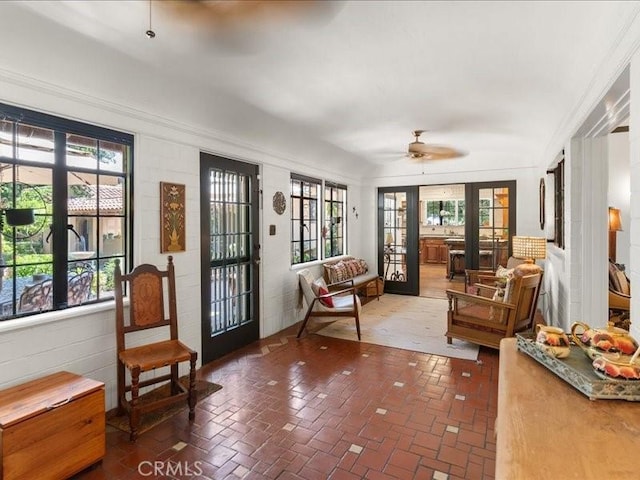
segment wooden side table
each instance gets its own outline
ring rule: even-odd
[[[27,479],[58,479],[67,478],[101,460],[105,454],[105,397],[104,384],[69,372],[59,372],[0,391],[0,480]]]
[[[639,478],[640,474],[640,457],[636,452],[640,436],[640,403],[620,400],[591,400],[529,356],[517,350],[515,337],[501,340],[500,352],[498,398],[496,479],[578,479],[582,480],[625,479]]]

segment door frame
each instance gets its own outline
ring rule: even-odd
[[[517,180],[504,180],[502,181],[494,181],[470,183],[465,183],[465,269],[479,269],[480,258],[479,257],[479,244],[480,240],[479,227],[479,193],[481,189],[494,188],[509,188],[509,215],[508,220],[509,224],[508,245],[508,256],[512,255],[512,237],[517,234],[516,229],[517,214],[516,213],[517,189]]]
[[[259,339],[261,323],[260,312],[260,176],[259,165],[239,160],[231,159],[204,152],[200,152],[200,191],[199,195],[200,209],[200,262],[201,284],[201,315],[200,319],[201,327],[202,365],[210,362]],[[239,326],[220,335],[225,335],[225,342],[218,342],[215,349],[208,339],[213,338],[211,334],[211,287],[210,232],[210,184],[209,172],[214,168],[233,171],[251,176],[253,180],[250,193],[252,206],[250,218],[252,239],[248,254],[251,271],[251,299],[250,303],[252,320],[249,324]]]
[[[378,246],[378,274],[384,277],[384,292],[397,294],[418,295],[420,286],[419,263],[419,186],[378,187],[378,230],[377,234]],[[406,236],[405,255],[406,281],[398,281],[385,278],[385,271],[384,212],[384,193],[406,193]]]

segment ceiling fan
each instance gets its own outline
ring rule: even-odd
[[[227,0],[223,1],[217,0],[164,0],[157,3],[161,10],[166,11],[169,15],[185,22],[210,28],[230,28],[246,22],[262,20],[268,17],[274,17],[280,15],[293,15],[316,4],[313,0]]]
[[[412,132],[415,137],[413,142],[409,143],[407,156],[413,159],[424,160],[441,160],[462,157],[466,155],[466,152],[447,146],[443,145],[430,144],[420,141],[420,135],[428,130],[416,130]]]

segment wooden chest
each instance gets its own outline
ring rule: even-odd
[[[62,479],[67,478],[102,459],[105,453],[105,396],[103,383],[67,372],[58,372],[51,375],[0,391],[0,480],[29,479]]]

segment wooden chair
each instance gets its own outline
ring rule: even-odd
[[[298,339],[305,328],[310,317],[354,317],[356,325],[357,335],[360,341],[361,335],[359,319],[359,315],[361,308],[360,300],[356,293],[356,288],[353,284],[353,280],[346,280],[343,284],[347,287],[340,290],[330,292],[325,284],[326,293],[319,290],[315,294],[313,285],[316,281],[318,285],[324,284],[324,280],[322,277],[315,279],[309,269],[303,269],[298,272],[299,282],[303,296],[308,306],[306,314],[297,336]],[[334,307],[326,306],[327,299],[331,299]],[[337,285],[337,282],[331,285]]]
[[[447,342],[451,345],[453,337],[499,350],[500,339],[514,336],[518,332],[529,330],[533,325],[541,282],[542,274],[534,274],[514,277],[507,288],[510,292],[504,301],[452,290],[446,290],[449,304],[447,319]]]
[[[140,416],[148,412],[164,408],[174,403],[186,400],[189,410],[189,421],[194,420],[196,403],[195,372],[197,353],[178,341],[177,314],[173,258],[169,255],[167,271],[160,271],[153,265],[146,264],[140,265],[127,275],[121,273],[119,261],[116,260],[114,275],[116,307],[117,369],[118,409],[119,413],[127,412],[130,420],[130,441],[136,441]],[[126,347],[125,336],[135,331],[167,326],[170,339],[133,347]],[[139,394],[140,388],[170,380],[170,395],[153,401],[141,401]],[[189,361],[189,384],[188,389],[179,382],[178,369],[179,363]],[[139,375],[165,367],[170,367],[169,373],[141,380]],[[128,288],[129,306],[126,322],[123,298],[126,284]],[[130,385],[125,382],[125,370],[130,373]],[[165,306],[165,291],[168,298]],[[130,392],[130,400],[126,397]]]
[[[609,260],[609,286],[608,297],[610,321],[613,321],[616,326],[629,330],[630,326],[630,302],[631,296],[630,287],[630,282],[623,269],[613,261]]]
[[[493,285],[500,279],[496,276],[496,272],[492,270],[482,269],[479,270],[467,269],[465,271],[465,292],[470,293],[474,293],[475,289],[478,285]],[[513,269],[519,265],[525,263],[524,260],[513,257],[509,257],[505,268],[509,269]]]

